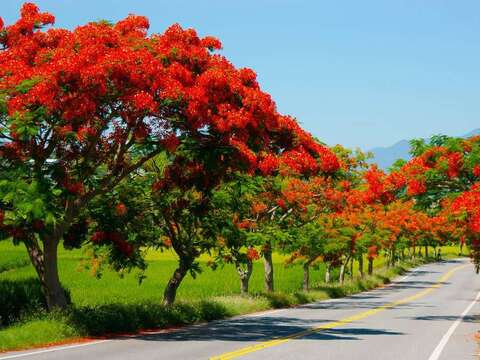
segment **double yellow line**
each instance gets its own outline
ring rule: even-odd
[[[385,310],[407,303],[414,301],[427,295],[442,285],[446,281],[458,270],[468,266],[468,264],[464,265],[458,266],[448,271],[431,286],[413,295],[390,303],[385,304],[373,309],[350,316],[337,321],[331,322],[300,332],[287,336],[278,338],[253,345],[212,357],[210,360],[227,360],[237,358],[244,355],[289,342],[289,341],[326,330],[336,328],[349,323],[367,318]]]

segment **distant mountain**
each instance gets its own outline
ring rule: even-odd
[[[461,137],[466,138],[474,136],[479,135],[480,135],[480,127],[479,129],[475,129],[468,133]]]
[[[411,157],[409,153],[410,146],[408,140],[402,140],[389,147],[378,147],[368,150],[375,156],[371,160],[372,163],[377,163],[380,168],[385,170],[389,168],[397,159],[402,159],[409,160]],[[476,135],[480,135],[480,128],[472,131],[460,137],[467,138]]]

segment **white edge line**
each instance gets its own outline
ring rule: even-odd
[[[105,340],[93,341],[91,342],[59,347],[55,347],[48,349],[30,352],[4,356],[0,356],[0,360],[19,358],[24,357],[36,355],[46,353],[65,350],[82,347],[95,345],[98,344],[111,341],[112,340],[107,339]]]
[[[435,349],[428,359],[429,360],[438,360],[443,350],[447,344],[450,338],[456,329],[463,320],[468,313],[477,302],[480,298],[480,291],[475,298],[468,306],[463,312],[460,316],[450,327],[444,335]]]

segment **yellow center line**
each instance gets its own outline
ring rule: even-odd
[[[464,265],[458,266],[450,270],[441,277],[431,286],[419,292],[405,298],[379,306],[379,307],[372,309],[335,321],[331,322],[283,337],[277,338],[259,343],[255,345],[249,346],[230,352],[225,353],[217,356],[211,357],[210,360],[227,360],[237,358],[244,355],[261,350],[282,344],[290,341],[299,338],[326,330],[336,328],[349,323],[367,318],[385,310],[393,308],[400,305],[414,301],[427,295],[442,285],[446,281],[458,270],[468,266],[468,264]]]

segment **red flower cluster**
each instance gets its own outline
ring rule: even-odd
[[[227,59],[212,52],[221,48],[221,43],[213,37],[200,38],[193,29],[184,29],[177,24],[170,27],[162,34],[147,35],[149,24],[145,17],[131,15],[112,26],[102,22],[92,22],[73,30],[53,29],[42,31],[43,26],[54,23],[53,15],[42,13],[34,4],[25,4],[21,11],[21,18],[14,24],[6,27],[0,41],[6,48],[0,55],[0,90],[8,93],[8,114],[30,120],[32,111],[40,109],[43,115],[35,120],[54,119],[41,124],[43,128],[51,126],[54,157],[68,165],[101,161],[111,167],[119,166],[128,167],[132,157],[115,158],[117,151],[133,138],[138,144],[156,144],[171,153],[175,152],[179,144],[178,136],[189,137],[209,152],[214,148],[219,149],[215,173],[205,173],[205,178],[221,177],[226,172],[241,170],[270,175],[282,169],[303,174],[332,173],[341,167],[334,153],[303,130],[293,118],[279,114],[271,97],[261,90],[253,70],[235,68]],[[13,140],[0,144],[0,153],[21,160],[44,152],[43,142],[29,142],[14,136]],[[70,193],[82,194],[81,185],[65,184]],[[108,109],[113,109],[119,116],[111,116]],[[13,124],[9,132],[16,134]]]
[[[475,184],[471,190],[465,192],[460,195],[452,202],[451,207],[452,212],[458,214],[466,214],[466,220],[468,228],[474,233],[480,234],[480,183]],[[461,217],[462,219],[465,217]]]
[[[247,258],[251,261],[257,260],[261,257],[260,256],[258,252],[255,248],[250,247],[250,248],[247,249],[246,254]]]
[[[62,184],[64,188],[65,188],[67,192],[73,195],[80,195],[84,193],[85,191],[83,184],[79,182],[74,182],[67,180],[65,180]]]
[[[384,204],[391,202],[395,198],[394,192],[397,188],[398,184],[403,181],[400,177],[393,175],[388,176],[382,171],[377,168],[375,164],[368,169],[364,176],[367,184],[367,189],[363,193],[363,199],[367,204],[371,204],[377,201],[379,201]]]
[[[427,190],[425,182],[423,180],[411,179],[407,184],[407,194],[410,196],[414,196],[422,194]]]
[[[267,208],[267,206],[262,202],[254,202],[252,205],[252,212],[254,215],[258,215],[264,212]]]
[[[372,246],[368,247],[368,251],[367,258],[370,259],[375,259],[378,255],[378,247],[374,245],[375,246]]]
[[[457,152],[453,153],[449,154],[447,158],[448,160],[448,166],[447,175],[451,178],[458,177],[460,171],[463,164],[463,155]]]
[[[91,236],[91,240],[93,244],[100,245],[112,242],[117,249],[126,256],[129,257],[134,253],[134,247],[122,238],[121,234],[115,231],[111,232],[97,231]]]
[[[268,154],[260,160],[258,164],[258,167],[260,171],[263,175],[272,175],[278,168],[280,163],[279,158],[271,154]]]
[[[290,180],[283,190],[282,190],[281,194],[286,203],[292,206],[298,207],[304,209],[312,201],[314,193],[313,193],[309,183],[304,182],[295,178]]]
[[[180,144],[180,140],[173,134],[168,134],[162,141],[162,143],[164,147],[168,152],[173,153],[177,150],[177,148]]]
[[[125,216],[127,214],[128,210],[125,204],[121,203],[120,203],[116,205],[115,209],[115,213],[116,215],[122,217],[120,216]]]
[[[83,141],[88,139],[88,137],[93,137],[96,135],[96,131],[94,128],[87,126],[82,126],[78,129],[77,133],[77,137],[80,142],[84,142]]]
[[[480,165],[475,165],[472,172],[475,177],[480,177]]]

